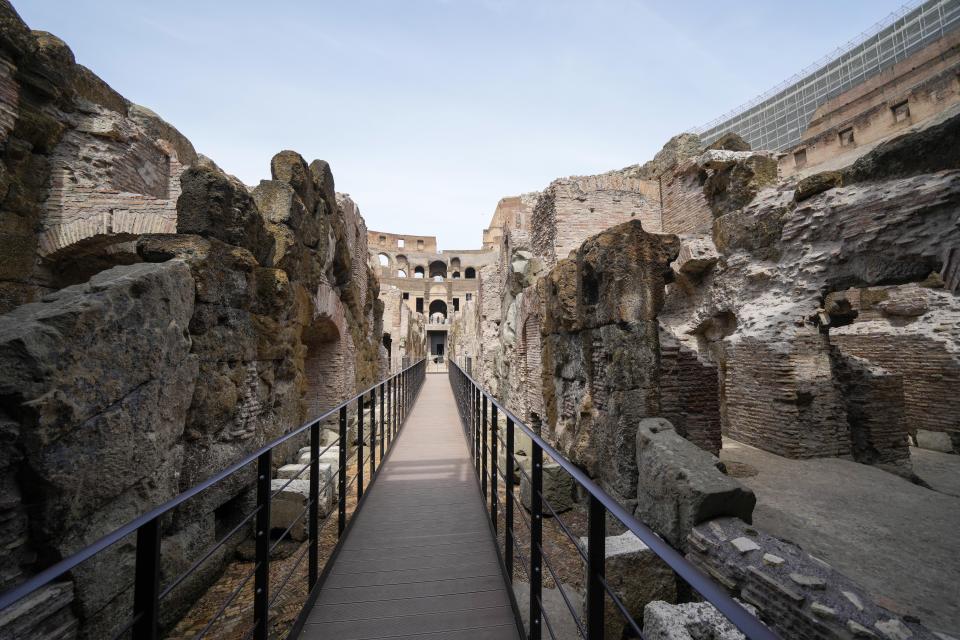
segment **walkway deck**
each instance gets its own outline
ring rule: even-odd
[[[515,620],[449,383],[446,375],[427,375],[420,395],[392,451],[354,523],[300,637],[305,640],[335,639],[350,640],[381,638],[439,640],[518,640]]]

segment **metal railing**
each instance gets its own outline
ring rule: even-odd
[[[466,437],[474,459],[475,469],[494,532],[498,534],[499,510],[504,509],[503,549],[496,545],[508,579],[512,585],[515,565],[525,573],[529,582],[529,640],[541,640],[544,626],[550,638],[556,640],[556,634],[543,605],[543,569],[549,571],[575,624],[578,635],[587,640],[603,640],[606,614],[605,599],[609,598],[633,634],[643,638],[641,628],[605,577],[606,518],[609,514],[636,536],[692,588],[714,606],[751,640],[776,640],[778,636],[730,596],[724,588],[698,569],[646,525],[639,521],[581,470],[504,407],[453,360],[449,364],[449,377]],[[563,469],[583,491],[589,500],[585,550],[543,494],[543,469],[544,453]],[[586,568],[586,609],[583,621],[562,586],[557,571],[544,552],[543,517],[550,515],[562,534],[573,545]],[[517,470],[530,487],[529,521],[515,506],[514,484]],[[531,440],[529,474],[518,462],[514,452],[517,431]],[[529,537],[528,556],[524,557],[514,525],[514,519],[519,519]],[[499,469],[498,446],[505,448],[505,469]],[[504,438],[499,433],[500,415],[506,418]],[[501,480],[505,488],[504,499],[498,494]],[[522,561],[517,565],[515,555]]]
[[[0,596],[0,613],[42,588],[68,575],[86,561],[136,533],[133,606],[129,620],[114,634],[112,638],[157,639],[160,633],[160,611],[162,600],[213,556],[240,529],[254,520],[255,546],[254,566],[195,638],[204,638],[253,577],[253,624],[242,637],[267,640],[270,630],[270,609],[306,556],[308,560],[307,597],[286,637],[297,637],[363,501],[365,466],[369,462],[369,488],[376,478],[378,442],[380,465],[388,454],[421,388],[425,373],[425,360],[421,360],[391,376],[281,437],[274,440],[203,482],[192,487],[166,503],[118,528],[75,554],[53,565]],[[251,464],[256,464],[256,508],[204,553],[185,571],[161,588],[161,522],[177,508]],[[270,555],[277,543],[271,544],[271,500],[309,469],[309,497],[306,507],[283,532],[282,539],[301,518],[307,517],[308,536],[305,545],[271,598]],[[275,491],[272,486],[273,466],[272,454],[277,447],[308,433],[310,438],[309,464]],[[348,481],[348,410],[355,402],[357,407],[356,472]],[[320,566],[320,531],[335,514],[337,518],[337,542],[324,565]],[[339,451],[337,471],[320,487],[320,457],[335,446]],[[321,450],[321,422],[339,416],[339,435],[334,441]],[[337,483],[337,508],[320,520],[320,493],[330,490],[335,479]],[[348,522],[347,516],[347,488],[356,482],[356,504]],[[370,432],[364,435],[364,415],[367,405],[370,410]],[[364,455],[365,443],[370,452]]]

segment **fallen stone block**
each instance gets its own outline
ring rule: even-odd
[[[643,625],[645,606],[654,601],[676,602],[677,596],[677,579],[672,569],[632,532],[628,531],[620,535],[607,537],[605,541],[605,579],[630,614],[639,626]],[[618,608],[609,597],[605,599],[605,638],[621,638],[625,629],[631,628]],[[587,538],[581,537],[580,544],[584,551],[588,550]],[[584,574],[584,584],[589,579]],[[582,605],[586,610],[586,600]]]
[[[643,636],[648,640],[699,640],[703,638],[709,638],[713,640],[742,640],[746,637],[718,610],[712,604],[705,602],[695,602],[678,604],[656,601],[646,605],[644,612]],[[750,611],[755,612],[753,607],[745,605]]]
[[[719,459],[680,436],[668,421],[660,417],[641,420],[637,434],[637,466],[639,471],[636,516],[676,547],[684,549],[687,537],[696,524],[720,516],[734,516],[750,523],[756,499],[752,491],[718,470]]]
[[[271,492],[278,492],[272,499],[270,507],[270,527],[273,532],[278,534],[290,528],[289,535],[293,540],[302,541],[307,539],[309,513],[305,511],[308,505],[310,493],[309,480],[305,479],[288,480],[281,478],[271,480]],[[329,487],[320,491],[318,507],[319,514],[322,518],[329,513],[332,505],[333,491]],[[321,487],[324,482],[321,478]]]
[[[545,461],[543,465],[542,496],[557,514],[570,510],[573,506],[574,498],[574,482],[570,475],[558,464]],[[520,484],[521,503],[529,512],[532,508],[532,486],[528,478],[521,473]],[[524,461],[523,469],[532,479],[532,461]],[[550,511],[545,505],[542,510],[545,517],[551,517]]]

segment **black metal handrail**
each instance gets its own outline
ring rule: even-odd
[[[541,619],[548,625],[548,633],[554,634],[542,609],[542,569],[544,565],[542,525],[544,504],[556,518],[555,510],[545,501],[542,488],[544,452],[562,468],[588,495],[588,543],[585,553],[564,524],[558,521],[564,533],[578,549],[587,566],[586,629],[575,616],[579,634],[588,640],[603,640],[605,608],[604,599],[607,594],[635,633],[640,628],[607,582],[604,571],[606,519],[608,513],[618,520],[707,601],[717,608],[730,622],[751,640],[777,640],[778,636],[739,603],[720,585],[696,567],[646,525],[638,520],[580,469],[500,403],[454,360],[449,360],[449,376],[485,503],[489,491],[491,520],[495,532],[498,525],[498,477],[506,482],[504,547],[498,550],[508,577],[512,583],[515,550],[529,567],[521,565],[530,582],[529,640],[541,640]],[[530,537],[529,558],[521,552],[514,529],[515,498],[512,484],[517,468],[531,485],[530,521],[520,515]],[[519,466],[514,453],[514,437],[516,428],[531,440],[531,469],[529,475]],[[500,474],[497,450],[498,442],[506,447],[505,457],[506,471]],[[500,438],[498,412],[506,418],[505,440]],[[554,569],[547,564],[547,568],[556,580]],[[564,602],[571,607],[564,593]]]
[[[196,638],[203,637],[250,580],[254,578],[254,620],[250,635],[256,640],[266,640],[268,636],[269,610],[304,558],[309,555],[308,596],[288,636],[296,637],[349,528],[346,511],[347,487],[357,482],[357,501],[352,514],[358,513],[363,501],[365,464],[370,461],[370,484],[377,476],[377,441],[380,445],[380,466],[387,456],[422,386],[427,360],[421,359],[240,459],[235,463],[163,504],[121,526],[74,554],[49,567],[12,589],[0,594],[0,612],[69,573],[86,561],[132,534],[136,534],[136,556],[134,572],[134,604],[131,616],[114,637],[130,633],[138,640],[158,638],[160,628],[160,601],[208,560],[226,542],[251,521],[255,521],[255,558],[253,570],[231,594]],[[256,486],[258,506],[162,590],[160,582],[161,519],[183,504],[254,462],[257,466]],[[306,508],[288,527],[287,532],[304,516],[308,517],[308,542],[270,599],[270,505],[274,496],[283,489],[272,490],[272,454],[275,448],[310,431],[309,496]],[[321,523],[319,513],[320,493],[319,472],[320,456],[334,446],[338,447],[337,498],[338,541],[323,568],[319,567],[319,532],[335,513],[331,510]],[[355,401],[357,409],[356,474],[347,482],[348,410]],[[339,434],[334,442],[320,451],[320,425],[335,415],[339,416]],[[369,455],[364,455],[364,414],[366,406],[370,406]],[[283,486],[287,486],[306,470],[302,469]],[[323,491],[331,490],[332,478],[323,485]]]

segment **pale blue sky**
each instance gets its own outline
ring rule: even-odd
[[[891,0],[718,1],[560,0],[343,0],[338,2],[266,0],[13,0],[30,27],[50,31],[67,41],[77,58],[130,100],[154,109],[191,139],[198,150],[250,185],[269,177],[269,160],[275,152],[287,148],[331,162],[338,190],[353,195],[371,229],[438,236],[441,248],[475,248],[499,198],[542,188],[560,176],[596,173],[646,161],[675,133],[703,123],[759,94],[860,33],[901,5]]]

